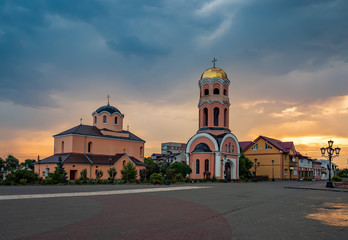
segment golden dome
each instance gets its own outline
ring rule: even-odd
[[[224,70],[221,69],[216,67],[215,67],[207,69],[205,72],[204,71],[201,77],[201,80],[205,78],[209,78],[211,79],[215,77],[218,77],[222,79],[227,79],[227,75],[224,71]]]

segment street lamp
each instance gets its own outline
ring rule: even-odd
[[[332,147],[334,142],[331,140],[328,141],[328,146],[330,147],[325,148],[321,148],[321,152],[323,156],[323,157],[327,157],[329,158],[329,163],[328,167],[329,173],[329,180],[326,185],[326,187],[331,188],[333,188],[333,184],[331,180],[331,170],[332,166],[331,162],[333,158],[337,157],[339,154],[341,149],[339,147],[335,148]],[[327,155],[327,156],[325,154],[326,151]],[[337,154],[334,156],[332,155]]]
[[[272,181],[275,181],[274,176],[274,160],[272,160]]]
[[[167,171],[165,185],[170,185],[169,176],[168,177],[169,173],[169,166],[172,160],[171,160],[170,156],[172,153],[171,151],[167,151],[167,153],[165,155],[165,161],[167,165]]]

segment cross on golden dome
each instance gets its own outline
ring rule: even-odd
[[[213,67],[215,68],[216,67],[215,64],[217,61],[216,57],[215,59],[214,57],[212,61],[213,63]]]

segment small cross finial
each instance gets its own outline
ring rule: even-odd
[[[80,125],[82,125],[82,118],[80,118]]]
[[[129,131],[129,125],[127,125],[127,131]]]
[[[109,105],[110,95],[108,93],[107,97],[108,101],[108,105]]]
[[[215,69],[215,64],[217,60],[216,58],[213,58],[212,63],[213,61],[213,66]]]

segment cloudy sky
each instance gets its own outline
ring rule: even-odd
[[[60,0],[39,0],[23,1],[1,0],[0,7],[0,156],[5,157],[9,152],[22,160],[26,158],[46,157],[53,153],[53,135],[79,124],[82,117],[84,124],[92,124],[91,113],[106,102],[106,95],[111,94],[110,102],[125,114],[125,124],[137,135],[146,140],[146,155],[160,151],[160,143],[167,141],[186,142],[198,129],[198,81],[203,71],[212,66],[211,58],[218,58],[217,66],[225,70],[230,80],[230,127],[240,141],[252,140],[261,135],[294,142],[298,151],[314,158],[321,158],[319,148],[327,145],[327,140],[332,139],[342,148],[341,156],[333,161],[342,167],[348,167],[348,2],[343,0],[143,0],[88,0],[82,1]]]

